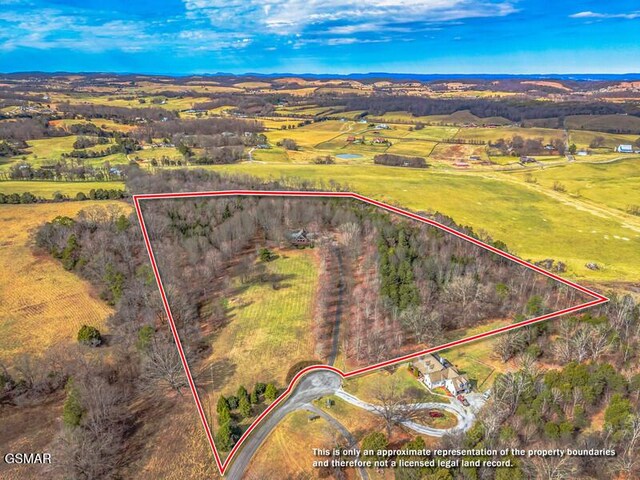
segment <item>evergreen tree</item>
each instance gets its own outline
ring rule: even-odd
[[[233,444],[233,440],[232,429],[230,421],[228,421],[221,424],[216,435],[216,442],[215,440],[216,447],[223,451],[228,451],[232,448]]]
[[[251,417],[252,410],[251,408],[251,404],[249,400],[248,396],[244,396],[240,398],[239,407],[239,411],[241,415],[245,418],[247,418]]]
[[[278,395],[278,391],[276,387],[272,383],[268,383],[266,387],[265,392],[265,399],[270,402],[272,402],[276,399]]]

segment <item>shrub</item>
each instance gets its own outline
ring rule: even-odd
[[[248,396],[244,396],[240,398],[239,405],[239,413],[245,418],[249,418],[251,415],[252,411],[250,402]]]
[[[298,150],[299,148],[295,140],[286,138],[280,142],[281,146],[285,148],[287,150]]]
[[[237,407],[238,409],[239,401],[238,397],[234,396],[231,396],[227,397],[227,402],[228,400],[230,410],[235,410]]]
[[[258,383],[255,384],[254,391],[259,395],[264,394],[266,389],[266,384],[258,382]]]
[[[373,432],[364,437],[362,444],[362,449],[364,458],[371,461],[379,461],[384,459],[378,456],[375,452],[379,450],[384,450],[388,447],[388,442],[386,437],[383,433],[379,432]],[[364,455],[366,451],[374,452],[372,455]]]
[[[100,333],[98,329],[92,326],[84,325],[80,328],[77,337],[78,342],[84,345],[95,347],[99,346],[102,342],[102,338]]]
[[[274,253],[270,250],[267,248],[261,248],[258,253],[260,260],[264,262],[268,262],[274,259],[275,257]]]

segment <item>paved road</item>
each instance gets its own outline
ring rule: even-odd
[[[349,443],[348,448],[352,448],[357,445],[357,441],[345,426],[340,423],[337,419],[318,408],[313,405],[309,404],[305,409],[309,411],[322,417],[331,425],[342,434],[342,435]],[[357,469],[362,480],[369,480],[369,476],[367,470],[359,466]]]
[[[455,427],[448,429],[437,429],[412,421],[401,422],[404,426],[418,433],[435,437],[441,437],[448,433],[459,431],[466,431],[471,428],[475,420],[475,416],[471,408],[466,408],[460,404],[457,400],[452,399],[451,403],[427,402],[414,404],[411,406],[417,410],[425,410],[429,409],[440,410],[444,410],[451,413],[456,416],[458,422]],[[377,415],[378,407],[369,403],[363,401],[341,389],[334,394],[339,398],[353,405],[373,413]]]
[[[291,394],[269,415],[257,426],[243,444],[241,449],[237,453],[225,475],[226,478],[235,480],[241,478],[255,453],[270,433],[287,414],[300,409],[307,409],[308,405],[314,400],[321,397],[333,394],[341,387],[341,377],[330,371],[311,371],[301,379]]]
[[[334,418],[311,404],[312,401],[325,396],[334,395],[353,405],[373,413],[377,413],[374,405],[363,401],[343,390],[341,377],[332,371],[324,370],[311,371],[303,377],[289,396],[255,428],[235,457],[224,477],[235,480],[241,478],[253,457],[261,445],[271,432],[286,415],[297,410],[307,410],[322,416],[333,426],[350,442],[355,444],[355,440],[349,431]],[[436,429],[411,421],[403,422],[404,426],[418,433],[441,438],[444,434],[456,431],[465,431],[472,427],[475,417],[474,412],[481,408],[483,401],[480,394],[471,394],[467,396],[472,405],[466,408],[453,398],[450,403],[426,402],[413,405],[419,409],[436,409],[445,410],[455,415],[458,420],[457,425],[450,429]],[[368,479],[367,471],[360,471],[361,476],[364,480]]]

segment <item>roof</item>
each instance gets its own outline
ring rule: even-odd
[[[432,372],[427,374],[431,382],[432,383],[436,383],[445,380],[454,380],[460,377],[460,374],[452,367],[448,367],[440,370]]]
[[[632,152],[633,150],[633,146],[629,144],[622,144],[618,146],[618,151],[627,151]]]
[[[445,368],[433,355],[429,354],[421,357],[415,362],[415,366],[418,371],[423,375],[425,375],[441,370]]]
[[[457,377],[452,379],[453,384],[456,389],[457,390],[461,390],[469,383],[467,379],[464,375],[460,375]]]

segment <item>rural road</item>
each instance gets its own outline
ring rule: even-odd
[[[260,446],[271,432],[286,415],[294,411],[307,408],[312,401],[323,396],[334,394],[341,386],[341,377],[330,371],[312,371],[302,378],[289,396],[260,423],[246,440],[232,462],[224,477],[231,479],[240,479]]]
[[[305,409],[309,411],[322,417],[331,425],[342,434],[342,435],[349,443],[347,448],[351,448],[356,447],[357,441],[345,426],[340,423],[337,419],[318,408],[310,404]],[[358,471],[361,479],[364,480],[369,480],[369,476],[367,470],[361,467],[358,467]]]
[[[268,416],[258,425],[239,450],[224,477],[231,479],[240,479],[244,473],[253,457],[261,445],[271,432],[284,418],[287,414],[299,410],[305,410],[310,411],[323,417],[351,443],[356,441],[348,430],[334,418],[311,404],[312,401],[325,396],[334,395],[351,404],[365,410],[377,414],[376,407],[342,390],[342,378],[336,373],[326,370],[311,371],[302,378],[289,396]],[[456,416],[459,424],[450,429],[436,429],[411,421],[403,422],[404,426],[418,433],[441,438],[444,434],[456,431],[466,431],[471,427],[475,419],[474,411],[455,403],[448,404],[435,402],[415,404],[417,409],[436,409],[445,410]],[[368,473],[360,471],[360,475],[364,480],[368,480]],[[474,401],[474,405],[479,403]]]

